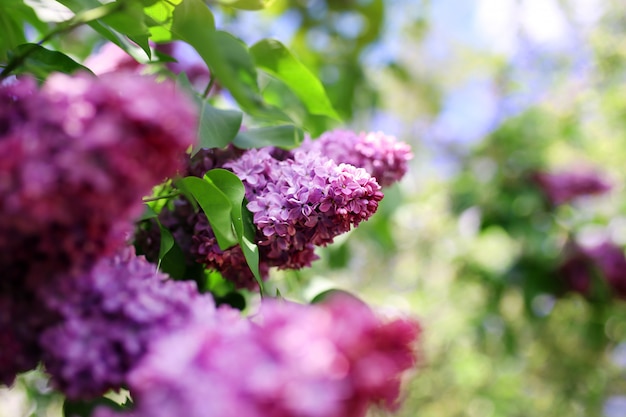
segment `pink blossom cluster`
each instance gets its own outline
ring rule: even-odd
[[[551,204],[556,206],[568,203],[578,198],[583,196],[604,194],[611,189],[611,185],[597,173],[586,170],[577,172],[538,172],[533,175],[533,179],[539,186]]]
[[[307,139],[299,149],[306,152],[316,151],[338,163],[346,163],[365,169],[383,188],[400,180],[408,170],[408,162],[413,156],[408,144],[397,141],[395,137],[379,132],[364,132],[358,133],[349,130],[337,129],[323,134],[316,140]]]
[[[610,292],[620,298],[626,298],[626,257],[622,248],[609,241],[605,241],[590,247],[575,245],[559,268],[559,275],[566,285],[567,289],[585,295],[592,295],[594,279],[601,279],[608,288]]]
[[[194,106],[169,83],[155,83],[153,79],[118,72],[100,77],[52,75],[39,90],[32,79],[21,79],[0,88],[0,264],[4,270],[12,270],[21,278],[27,275],[45,276],[51,272],[89,264],[101,256],[112,253],[125,239],[132,227],[131,221],[143,211],[141,197],[150,193],[152,187],[181,168],[185,151],[196,139],[196,111]]]
[[[130,375],[129,384],[135,403],[135,409],[129,414],[119,414],[107,409],[96,410],[95,417],[105,417],[127,415],[137,417],[185,416],[192,417],[364,417],[371,404],[393,410],[398,404],[402,374],[416,363],[414,344],[419,334],[419,327],[414,321],[403,319],[384,321],[358,300],[342,295],[331,298],[326,304],[306,306],[279,300],[265,300],[259,314],[250,320],[242,319],[236,311],[220,308],[211,319],[190,326],[159,339]]]

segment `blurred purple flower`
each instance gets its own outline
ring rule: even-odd
[[[236,310],[219,308],[213,320],[191,326],[161,339],[152,346],[149,353],[129,377],[130,387],[136,406],[132,415],[136,417],[184,416],[193,417],[228,417],[232,416],[265,417],[364,417],[370,405],[376,405],[389,409],[397,408],[401,375],[416,364],[414,345],[419,335],[419,327],[416,322],[405,319],[382,321],[365,304],[346,296],[338,296],[321,305],[306,306],[278,300],[266,300],[259,314],[250,321],[241,318]],[[118,415],[101,408],[94,416],[99,417]]]
[[[400,180],[408,170],[407,162],[413,157],[410,147],[405,143],[397,141],[395,137],[387,135],[381,132],[357,133],[347,130],[337,130],[327,132],[315,140],[307,139],[299,149],[306,152],[316,151],[338,163],[346,163],[365,169],[383,188]]]
[[[120,71],[132,71],[140,73],[144,66],[116,44],[109,42],[101,46],[96,53],[94,53],[85,60],[84,65],[88,68],[95,74],[99,76],[108,73]]]
[[[578,172],[561,172],[557,173],[543,172],[534,173],[532,177],[541,189],[549,201],[556,206],[570,202],[575,199],[582,196],[603,194],[607,192],[611,189],[611,185],[597,173],[589,171],[582,171]]]
[[[613,294],[622,299],[626,299],[626,257],[622,248],[609,241],[605,241],[590,247],[574,246],[563,263],[559,268],[559,275],[565,282],[567,289],[588,296],[592,295],[593,281],[595,276],[603,280]]]
[[[85,75],[71,76],[53,74],[39,91],[31,79],[21,79],[0,89],[0,264],[3,268],[43,277],[53,272],[91,264],[99,257],[113,252],[126,238],[132,228],[131,221],[143,211],[141,197],[150,193],[152,187],[181,168],[185,151],[196,139],[196,108],[186,97],[176,91],[173,84],[156,82],[151,78],[120,72],[96,78]]]
[[[620,247],[611,242],[606,241],[591,248],[585,249],[585,253],[593,263],[597,267],[611,289],[619,298],[626,298],[626,259],[623,248]]]
[[[72,276],[59,276],[52,282],[40,288],[39,295],[47,309],[60,314],[61,320],[43,331],[40,338],[44,364],[58,388],[70,398],[93,398],[111,389],[117,389],[127,384],[127,375],[146,352],[153,341],[173,330],[185,326],[187,322],[213,315],[214,309],[212,298],[198,294],[194,281],[171,281],[142,257],[136,257],[132,248],[126,248],[123,252],[111,258],[103,258],[90,271]]]

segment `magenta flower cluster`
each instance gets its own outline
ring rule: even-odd
[[[610,241],[604,241],[593,246],[587,247],[575,245],[559,268],[558,275],[565,284],[568,290],[576,292],[586,296],[592,295],[595,279],[601,280],[610,293],[622,299],[626,299],[626,257],[622,248]]]
[[[568,203],[582,196],[597,195],[603,194],[611,190],[611,186],[600,174],[586,170],[584,171],[570,172],[540,172],[533,174],[533,179],[539,186],[550,203],[556,206]]]
[[[408,144],[397,141],[395,137],[387,135],[381,132],[364,132],[358,133],[348,130],[337,129],[323,134],[316,140],[306,139],[300,149],[305,152],[316,151],[338,163],[346,163],[365,169],[381,186],[386,187],[400,180],[408,170],[408,162],[413,156]]]
[[[245,416],[252,417],[363,417],[372,404],[393,410],[397,405],[401,374],[415,365],[414,343],[419,335],[419,327],[414,321],[403,319],[382,321],[362,302],[344,295],[339,295],[320,305],[306,306],[278,300],[265,300],[259,314],[250,320],[244,319],[234,310],[220,308],[210,320],[194,324],[158,340],[144,359],[130,374],[129,381],[136,407],[131,414],[121,414],[105,409],[96,412],[95,417],[130,415],[137,417],[168,417],[172,416],[213,417]]]
[[[131,221],[143,211],[141,197],[150,193],[152,187],[181,168],[185,151],[196,139],[196,113],[194,105],[167,83],[156,84],[152,79],[124,73],[115,73],[101,77],[52,75],[39,91],[32,79],[21,79],[0,88],[0,267],[22,279],[26,276],[44,277],[50,273],[92,263],[100,256],[113,253],[132,229]]]

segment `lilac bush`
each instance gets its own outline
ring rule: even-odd
[[[211,11],[199,0],[176,3],[95,2],[92,9],[80,11],[61,25],[47,22],[32,30],[55,26],[40,42],[16,46],[0,42],[0,82],[0,268],[0,384],[12,384],[17,374],[42,366],[54,388],[66,396],[67,414],[75,402],[94,406],[107,391],[129,388],[134,405],[124,413],[102,408],[93,415],[190,416],[363,417],[372,404],[391,411],[397,407],[402,376],[415,365],[420,326],[411,319],[383,320],[358,299],[341,295],[318,305],[302,305],[268,297],[251,272],[258,251],[260,277],[268,280],[270,268],[297,269],[309,266],[317,257],[314,251],[372,217],[383,197],[381,187],[401,179],[411,155],[408,147],[381,133],[354,135],[358,158],[349,160],[321,137],[319,149],[307,144],[296,150],[273,148],[242,150],[231,144],[222,148],[198,149],[198,145],[224,143],[217,130],[236,132],[244,115],[216,108],[206,98],[218,82],[245,111],[285,122],[281,109],[264,101],[256,87],[255,51],[283,51],[279,42],[265,40],[250,49],[226,32],[197,32],[198,18],[213,22]],[[82,66],[71,57],[43,46],[49,39],[88,23],[114,37],[120,47],[106,44]],[[262,305],[242,312],[224,304],[220,293],[207,293],[212,270],[233,281],[238,289],[261,291],[248,297]],[[159,78],[140,75],[151,70],[130,56],[136,47],[170,54],[179,62],[160,66]],[[312,90],[318,119],[337,117],[322,88]],[[172,80],[160,80],[182,71],[203,94],[181,93]],[[319,81],[288,54],[281,53],[299,78],[314,84]],[[176,261],[185,264],[176,280],[163,271],[174,248],[180,253]],[[209,185],[197,179],[216,167],[232,171]],[[234,49],[236,61],[213,53],[216,39]],[[296,126],[264,126],[261,132],[295,132],[294,139],[301,136]],[[201,54],[186,62],[181,48],[193,48]],[[215,233],[226,241],[244,244],[221,249]],[[36,67],[37,79],[21,75]],[[176,38],[187,40],[174,44],[156,44]],[[9,29],[20,29],[10,17]],[[131,242],[144,253],[138,257]],[[131,26],[139,32],[121,33]]]

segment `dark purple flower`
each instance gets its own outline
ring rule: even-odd
[[[584,252],[593,263],[607,283],[612,291],[620,298],[626,298],[626,259],[623,248],[620,247],[611,242],[607,241],[593,247],[585,249]]]
[[[211,297],[199,295],[193,281],[171,281],[142,257],[136,257],[130,247],[123,252],[115,257],[102,259],[87,272],[70,276],[60,276],[39,290],[39,295],[46,308],[59,314],[61,319],[58,323],[45,329],[41,335],[40,342],[43,353],[43,361],[54,382],[69,398],[91,398],[102,394],[109,389],[118,389],[126,384],[128,374],[145,353],[152,341],[203,316],[211,317],[215,309]]]
[[[382,132],[356,133],[352,131],[338,129],[333,131],[327,132],[315,140],[307,139],[299,149],[306,152],[316,151],[333,160],[338,164],[345,163],[365,169],[383,188],[400,180],[408,170],[407,162],[413,157],[410,147],[405,143],[399,142],[392,136],[386,135]]]
[[[561,172],[557,173],[541,172],[533,174],[533,179],[539,186],[550,202],[554,205],[559,205],[568,203],[577,198],[583,196],[604,194],[611,189],[611,185],[597,173],[589,171],[582,171],[578,172]]]

